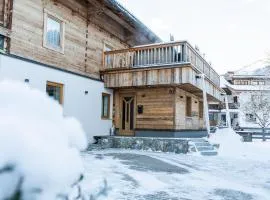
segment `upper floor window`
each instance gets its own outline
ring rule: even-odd
[[[58,51],[62,53],[64,52],[64,21],[52,15],[45,12],[44,17],[44,34],[43,43],[45,47],[53,50]]]
[[[109,66],[113,67],[110,65],[112,65],[113,57],[112,55],[108,55],[104,58],[106,59],[104,60],[106,65]],[[111,51],[114,49],[109,45],[105,43],[104,46],[104,52]]]
[[[265,85],[265,81],[252,81],[252,85]]]

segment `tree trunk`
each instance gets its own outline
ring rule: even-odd
[[[265,127],[262,128],[263,134],[263,141],[266,141],[265,132]]]

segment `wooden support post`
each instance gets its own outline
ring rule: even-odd
[[[209,136],[210,132],[210,128],[209,115],[208,105],[207,96],[206,87],[205,78],[205,74],[201,74],[202,83],[203,91],[203,100],[204,110],[204,114],[205,122],[208,134]]]

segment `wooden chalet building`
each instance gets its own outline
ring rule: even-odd
[[[24,82],[30,86],[45,92],[63,106],[64,115],[73,116],[80,120],[87,134],[90,141],[94,135],[109,135],[113,123],[119,135],[142,136],[182,136],[179,134],[189,131],[205,130],[203,115],[202,90],[202,82],[198,75],[205,73],[207,95],[209,99],[218,101],[220,97],[219,76],[213,69],[187,41],[164,43],[150,30],[134,16],[114,0],[0,0],[0,80],[11,79]]]

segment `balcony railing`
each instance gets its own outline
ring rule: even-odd
[[[205,60],[188,42],[184,41],[185,42],[177,42],[158,44],[154,44],[142,46],[135,47],[127,49],[111,51],[104,52],[104,70],[114,70],[135,68],[139,68],[161,66],[166,66],[184,64],[190,64],[201,73],[204,73],[209,80],[219,87],[220,80],[219,76],[215,71]]]
[[[229,109],[239,109],[240,108],[240,104],[238,103],[228,103]],[[224,102],[221,107],[221,109],[226,109],[226,105]]]

